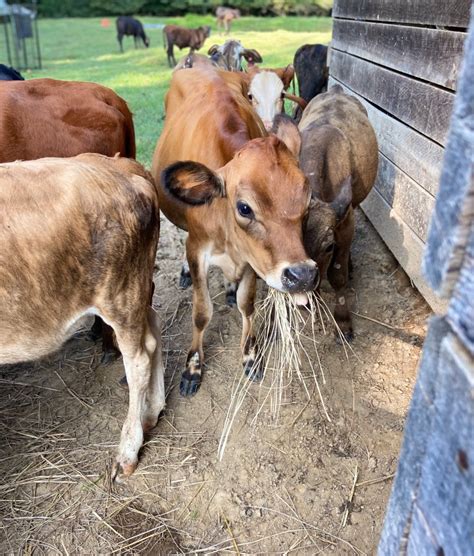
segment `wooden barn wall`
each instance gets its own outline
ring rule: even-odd
[[[427,285],[421,273],[421,262],[438,185],[443,156],[456,89],[456,85],[471,8],[471,0],[418,0],[414,3],[403,0],[335,0],[333,11],[334,22],[329,62],[330,70],[330,85],[338,83],[362,102],[377,133],[380,157],[379,170],[375,187],[361,207],[395,256],[434,310],[441,310],[444,306]]]

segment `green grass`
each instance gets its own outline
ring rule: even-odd
[[[104,29],[98,19],[75,19],[41,20],[39,24],[44,70],[25,73],[27,78],[46,77],[61,79],[91,81],[103,84],[113,89],[128,102],[134,114],[137,142],[137,158],[148,167],[163,124],[163,97],[168,88],[171,74],[163,47],[161,30],[149,29],[147,33],[151,39],[151,48],[134,50],[132,38],[124,38],[125,54],[119,53],[114,20],[110,18],[110,26]],[[292,62],[294,53],[299,46],[305,43],[328,43],[331,36],[331,18],[282,17],[268,18],[244,17],[234,23],[231,36],[241,40],[246,47],[258,49],[264,60],[263,66],[282,66]],[[205,53],[210,45],[223,42],[225,37],[217,33],[214,18],[190,14],[183,18],[165,18],[141,17],[143,23],[174,23],[191,27],[206,24],[212,25],[212,34],[200,52]],[[4,45],[0,40],[0,60],[4,60]],[[175,57],[180,58],[178,49]]]

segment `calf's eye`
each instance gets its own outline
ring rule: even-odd
[[[237,210],[240,216],[250,219],[254,217],[254,215],[253,211],[249,205],[244,202],[238,200],[237,205]]]

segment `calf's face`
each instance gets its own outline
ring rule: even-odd
[[[202,164],[191,162],[178,162],[165,169],[162,175],[162,180],[165,190],[183,202],[192,205],[211,203],[214,198],[225,198],[226,240],[239,255],[244,263],[248,263],[269,286],[281,291],[295,293],[312,290],[320,278],[316,263],[308,257],[303,245],[303,221],[308,211],[310,198],[309,186],[294,157],[283,143],[275,135],[250,141],[244,146],[227,165],[214,173]]]

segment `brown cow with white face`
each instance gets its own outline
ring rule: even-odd
[[[200,385],[203,360],[203,335],[212,315],[212,306],[207,284],[207,273],[211,265],[220,266],[227,280],[238,283],[237,304],[244,320],[241,343],[244,369],[251,378],[261,378],[254,364],[258,348],[252,326],[257,274],[272,288],[293,293],[310,290],[318,279],[317,265],[307,256],[302,241],[302,225],[309,206],[310,194],[308,184],[293,153],[275,136],[267,136],[259,119],[248,102],[246,81],[237,73],[198,69],[191,69],[174,74],[166,101],[166,116],[165,125],[154,155],[152,173],[160,182],[159,192],[161,209],[170,220],[189,233],[186,248],[193,284],[193,338],[180,388],[182,395],[193,395]]]
[[[86,154],[71,158],[49,158],[32,161],[0,164],[0,304],[2,311],[0,322],[0,365],[37,359],[57,350],[77,330],[87,315],[98,315],[113,328],[122,354],[129,387],[130,400],[128,414],[123,427],[114,474],[127,477],[135,470],[145,431],[155,426],[165,401],[159,319],[149,303],[159,230],[158,198],[151,176],[135,161],[119,158],[113,159],[95,154]]]

